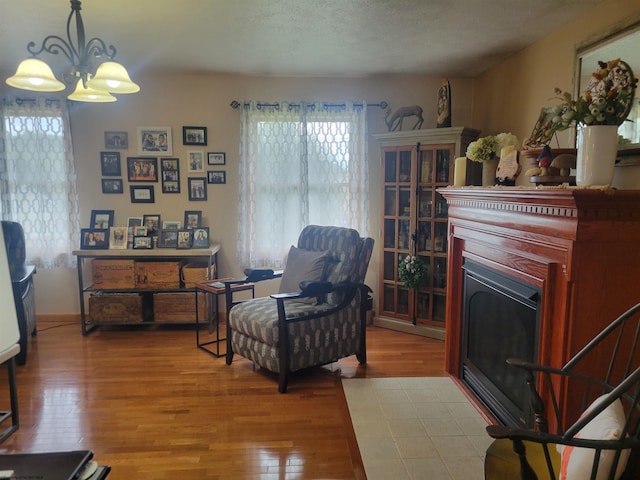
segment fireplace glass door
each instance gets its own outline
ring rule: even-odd
[[[540,294],[537,288],[467,260],[464,265],[464,277],[462,355],[462,380],[478,397],[489,411],[503,424],[517,426],[530,426],[532,421],[528,390],[522,371],[506,364],[507,358],[517,358],[531,362],[537,362]]]

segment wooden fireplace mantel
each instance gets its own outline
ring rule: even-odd
[[[605,326],[627,309],[640,301],[640,190],[623,190],[545,187],[541,188],[502,187],[446,187],[438,190],[448,201],[449,233],[445,358],[445,369],[453,376],[459,378],[461,374],[461,327],[463,292],[463,263],[466,258],[535,286],[541,290],[541,316],[538,352],[538,363],[560,367]],[[577,414],[568,398],[561,398],[561,408],[571,417]]]

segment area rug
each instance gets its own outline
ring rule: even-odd
[[[386,378],[342,379],[343,386],[358,445],[368,480],[428,479],[433,480],[483,480],[484,453],[492,440],[485,432],[486,422],[449,377],[416,377],[410,378]]]

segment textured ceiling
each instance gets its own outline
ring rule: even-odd
[[[84,0],[82,10],[87,38],[98,36],[118,49],[117,59],[133,72],[141,68],[226,72],[261,75],[313,76],[360,76],[403,73],[458,77],[472,77],[558,28],[603,0],[172,0]],[[63,35],[70,6],[67,0],[5,0],[0,8],[0,69],[10,71],[27,55],[26,44],[34,40],[38,47],[45,36],[51,34]]]

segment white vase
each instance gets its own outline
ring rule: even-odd
[[[617,125],[594,125],[583,127],[578,130],[577,149],[576,184],[580,186],[603,185],[610,185],[613,179],[615,162],[617,155],[618,142]]]

